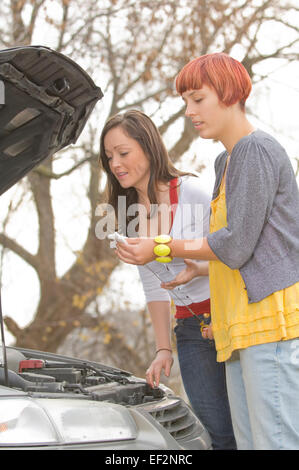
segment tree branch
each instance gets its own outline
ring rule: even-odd
[[[184,112],[185,106],[182,106],[177,112],[170,116],[170,118],[165,121],[164,122],[159,128],[159,132],[163,135],[167,130],[171,124],[175,123],[180,117],[184,116]]]
[[[171,157],[173,162],[176,162],[189,148],[194,139],[198,137],[198,134],[193,125],[190,119],[185,119],[183,132],[180,138],[174,145],[169,152],[170,157]]]
[[[29,252],[23,247],[17,243],[17,242],[6,235],[2,233],[0,233],[0,242],[3,246],[3,247],[8,249],[12,251],[19,256],[36,270],[38,270],[38,259],[37,255],[34,255]]]
[[[52,170],[47,167],[43,165],[40,165],[36,168],[33,171],[38,174],[47,178],[52,179],[58,180],[59,179],[70,174],[84,164],[84,163],[89,162],[95,160],[95,157],[88,157],[83,159],[72,167],[64,172],[63,172],[59,174],[52,172]]]

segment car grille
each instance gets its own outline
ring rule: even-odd
[[[185,438],[187,436],[193,433],[197,424],[195,416],[189,411],[191,411],[181,400],[177,399],[178,400],[170,400],[170,402],[164,405],[163,408],[150,412],[153,418],[159,422],[176,440]]]
[[[180,397],[166,397],[157,403],[141,407],[146,410],[166,431],[170,433],[173,438],[183,447],[189,449],[198,449],[199,440],[204,448],[210,442],[210,438],[205,428],[186,403]]]

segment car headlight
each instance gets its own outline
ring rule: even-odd
[[[123,407],[109,403],[87,401],[72,399],[62,399],[58,400],[52,399],[10,398],[6,397],[2,407],[0,399],[0,445],[36,445],[59,444],[69,444],[91,442],[103,442],[119,440],[131,440],[136,438],[137,432],[135,423],[130,413]]]

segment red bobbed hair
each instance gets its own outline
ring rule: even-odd
[[[250,77],[244,66],[238,61],[224,53],[213,53],[204,55],[191,61],[184,66],[177,76],[175,82],[177,91],[181,96],[185,91],[199,89],[206,85],[215,90],[220,101],[228,107],[239,102],[244,109],[245,103],[251,91],[252,85]]]

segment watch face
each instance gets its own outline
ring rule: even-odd
[[[8,49],[0,51],[0,195],[4,192],[45,159],[61,149],[76,141],[81,133],[96,103],[103,95],[100,88],[96,86],[87,73],[73,61],[67,57],[48,48],[37,46],[27,46]]]

